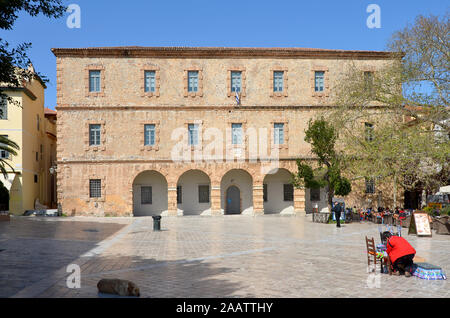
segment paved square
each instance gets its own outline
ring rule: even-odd
[[[445,281],[426,281],[414,277],[410,278],[367,273],[367,264],[365,236],[373,237],[379,242],[378,226],[372,223],[353,223],[344,225],[339,229],[334,225],[312,223],[311,217],[266,215],[257,217],[243,216],[203,217],[162,217],[162,231],[154,233],[152,217],[132,218],[97,218],[91,217],[59,218],[33,218],[15,217],[8,223],[0,223],[0,265],[0,297],[99,297],[96,285],[101,278],[120,278],[134,281],[141,288],[141,297],[387,297],[391,298],[410,297],[450,297],[450,285]],[[429,238],[407,235],[407,230],[403,228],[403,235],[426,261],[441,266],[446,273],[450,273],[450,236],[438,235]],[[69,289],[66,285],[66,267],[70,264],[78,264],[81,269],[81,289]]]

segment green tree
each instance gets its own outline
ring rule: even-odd
[[[2,87],[20,87],[23,81],[36,75],[31,71],[27,69],[30,61],[26,51],[31,47],[31,43],[23,43],[14,48],[10,48],[9,42],[0,37],[0,83]],[[62,0],[2,0],[0,3],[0,29],[5,30],[12,30],[15,22],[17,20],[19,12],[24,11],[32,16],[36,16],[42,14],[50,18],[58,18],[62,16],[66,10],[66,6],[61,5]],[[45,81],[49,81],[42,74],[36,74]],[[7,98],[6,94],[0,91],[0,98]]]
[[[7,188],[5,187],[4,186],[2,182],[0,182],[0,212],[1,210],[8,211],[9,209],[9,192]]]
[[[7,158],[8,157],[12,155],[17,155],[16,149],[17,151],[20,147],[13,141],[9,139],[2,135],[0,135],[0,151],[8,154]],[[13,171],[15,170],[14,169],[7,160],[6,160],[2,158],[0,160],[0,171],[6,179],[7,177],[7,167],[8,167]]]
[[[351,185],[350,181],[341,175],[341,171],[344,168],[342,164],[341,155],[336,151],[335,146],[338,136],[334,127],[323,118],[308,121],[308,127],[305,133],[305,141],[311,144],[311,151],[317,159],[317,167],[315,168],[300,159],[297,159],[298,172],[293,177],[293,185],[298,188],[302,187],[311,188],[319,188],[326,187],[328,196],[328,208],[331,212],[332,202],[334,195],[347,196],[351,191]]]
[[[31,43],[23,43],[14,48],[10,48],[9,42],[0,37],[0,102],[9,102],[14,105],[22,106],[4,93],[4,89],[21,87],[23,82],[28,80],[38,75],[45,82],[49,81],[45,77],[28,68],[30,61],[26,51],[31,47]],[[0,0],[0,29],[5,30],[12,30],[14,23],[18,17],[19,12],[24,11],[33,17],[42,14],[50,18],[58,18],[62,16],[66,10],[66,7],[61,5],[62,0]],[[16,150],[20,149],[16,143],[3,136],[0,136],[0,150],[8,152],[9,154],[16,155]],[[13,167],[4,158],[0,158],[0,171],[6,177],[7,172],[6,167],[10,168],[14,171]]]
[[[384,67],[371,72],[364,70],[359,62],[350,63],[339,80],[335,92],[337,107],[329,111],[324,117],[332,122],[340,137],[338,147],[344,154],[342,159],[352,178],[371,177],[394,180],[393,189],[398,184],[407,190],[420,186],[431,191],[448,182],[450,178],[450,136],[449,87],[450,50],[449,43],[450,31],[449,14],[441,16],[418,16],[412,24],[393,34],[386,48],[392,53],[392,60],[385,63]]]

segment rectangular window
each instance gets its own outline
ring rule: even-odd
[[[198,145],[198,125],[196,124],[188,124],[188,144],[191,145]]]
[[[8,118],[8,103],[6,98],[2,98],[0,101],[0,119],[5,120],[9,119]]]
[[[242,143],[242,124],[240,123],[233,123],[232,126],[232,144],[235,145],[241,145]]]
[[[367,90],[371,91],[373,87],[373,72],[369,71],[365,71],[367,72],[364,72],[364,81],[366,90]]]
[[[101,71],[100,70],[90,70],[89,73],[89,91],[92,92],[99,92],[102,90],[100,89],[101,79],[100,80]]]
[[[266,202],[268,201],[268,194],[267,190],[268,192],[267,184],[263,184],[263,201]]]
[[[38,114],[36,118],[37,118],[37,129],[39,132],[40,128],[40,119]]]
[[[90,198],[97,198],[101,197],[101,179],[90,179],[89,182],[89,194]]]
[[[90,124],[89,127],[89,145],[92,146],[100,145],[101,127],[101,125],[99,124]]]
[[[188,92],[197,92],[198,90],[198,71],[188,71]]]
[[[152,204],[152,187],[150,186],[141,186],[141,204]]]
[[[9,157],[9,152],[4,150],[0,150],[0,158],[4,159],[8,159]],[[3,137],[8,138],[8,135],[0,135]],[[1,144],[5,146],[7,145]]]
[[[375,183],[373,178],[365,178],[365,185],[366,189],[365,193],[370,194],[374,194],[375,192]]]
[[[315,71],[315,90],[316,92],[320,92],[324,91],[324,71]]]
[[[38,175],[35,174],[34,177],[34,183],[38,183]]]
[[[182,202],[182,186],[177,186],[177,204],[181,204]]]
[[[144,127],[144,145],[147,146],[151,146],[155,145],[155,124],[145,124]]]
[[[276,92],[281,92],[283,91],[284,77],[284,72],[282,71],[274,71],[273,76],[273,91]]]
[[[210,202],[209,195],[209,185],[199,185],[198,187],[199,199],[199,203],[208,203]]]
[[[274,123],[274,144],[280,144],[278,145],[284,144],[284,123]]]
[[[154,71],[146,71],[144,72],[145,82],[145,92],[155,92],[155,90],[156,84],[155,86],[156,78],[156,72]]]
[[[241,92],[242,88],[242,72],[240,71],[231,71],[231,91],[234,92]]]
[[[320,188],[311,188],[310,191],[310,201],[320,201]]]
[[[369,123],[365,123],[365,138],[367,142],[369,142],[373,141],[374,138],[373,133],[373,128],[374,130],[373,124]]]
[[[294,199],[294,192],[293,185],[291,184],[284,184],[283,187],[283,191],[284,201],[293,201]]]

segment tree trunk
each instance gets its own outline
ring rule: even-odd
[[[393,206],[394,210],[397,205],[397,186],[396,175],[394,172],[393,189]]]
[[[329,185],[328,187],[328,202],[327,206],[328,204],[328,209],[329,213],[332,213],[332,202],[334,194],[334,189],[331,189]]]

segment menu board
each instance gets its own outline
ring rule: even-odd
[[[412,216],[408,233],[415,234],[419,236],[432,236],[432,233],[428,214],[425,212],[414,212]]]

